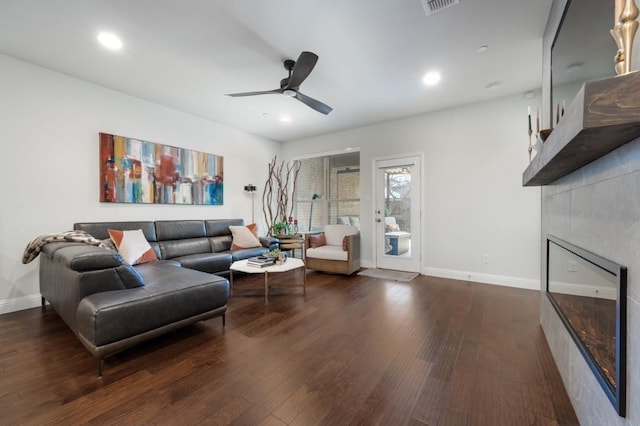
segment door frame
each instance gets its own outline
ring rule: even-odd
[[[377,185],[379,163],[390,161],[415,160],[418,162],[417,169],[419,173],[419,189],[418,193],[419,199],[417,204],[419,212],[411,212],[412,216],[417,215],[417,219],[411,224],[417,224],[417,230],[412,229],[410,233],[418,235],[417,254],[413,249],[413,240],[412,243],[412,257],[410,262],[405,259],[398,258],[399,261],[406,260],[392,269],[422,273],[423,267],[424,240],[423,235],[423,215],[425,198],[424,177],[424,153],[407,153],[390,156],[378,157],[372,159],[372,174],[373,204],[372,208],[373,218],[372,223],[373,261],[375,268],[380,268],[379,260],[380,240],[378,222],[376,222],[376,211],[381,203],[380,197],[382,196]]]

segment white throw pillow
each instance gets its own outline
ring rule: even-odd
[[[157,260],[157,258],[153,249],[146,239],[142,230],[141,229],[124,231],[111,229],[107,230],[118,251],[121,256],[126,263],[133,265],[144,263]]]
[[[261,245],[260,241],[250,229],[246,226],[233,226],[228,226],[233,236],[232,249],[243,248],[247,248],[260,247]]]

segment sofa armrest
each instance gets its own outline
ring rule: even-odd
[[[142,278],[131,265],[124,263],[119,253],[105,248],[79,243],[58,242],[44,245],[42,252],[50,262],[41,262],[41,271],[44,267],[46,271],[56,269],[64,269],[78,273],[80,278],[80,282],[87,282],[91,293],[122,288],[133,288],[143,286],[144,282]],[[108,281],[115,277],[115,282]],[[109,279],[103,279],[99,277],[109,277]]]
[[[76,309],[81,300],[88,295],[96,293],[144,286],[144,281],[132,265],[123,263],[119,254],[108,249],[89,245],[76,243],[61,242],[46,244],[43,248],[40,258],[39,276],[40,292],[42,297],[47,300],[72,330],[76,331]]]
[[[120,266],[123,262],[119,253],[105,248],[81,243],[57,242],[44,245],[42,252],[47,255],[55,261],[63,263],[69,269],[80,272],[103,269]]]
[[[279,247],[279,241],[277,238],[271,237],[259,237],[262,246],[269,249],[270,250],[278,249]]]

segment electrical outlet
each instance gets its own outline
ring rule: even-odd
[[[577,266],[577,262],[575,261],[569,261],[568,264],[568,271],[571,272],[577,272],[578,268]]]
[[[485,264],[490,264],[490,255],[486,254],[482,256],[482,263]]]

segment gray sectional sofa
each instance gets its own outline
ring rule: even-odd
[[[232,239],[229,225],[243,225],[242,219],[223,219],[219,220],[194,220],[75,223],[74,229],[83,230],[99,239],[108,239],[108,229],[130,230],[141,229],[160,260],[133,266],[125,263],[117,252],[106,248],[71,242],[55,242],[44,245],[40,258],[40,288],[43,304],[48,301],[86,347],[98,360],[98,372],[101,377],[104,358],[148,339],[195,322],[221,316],[224,323],[229,291],[228,273],[233,261],[261,254],[267,249],[277,247],[277,240],[261,238],[262,247],[230,251]]]

